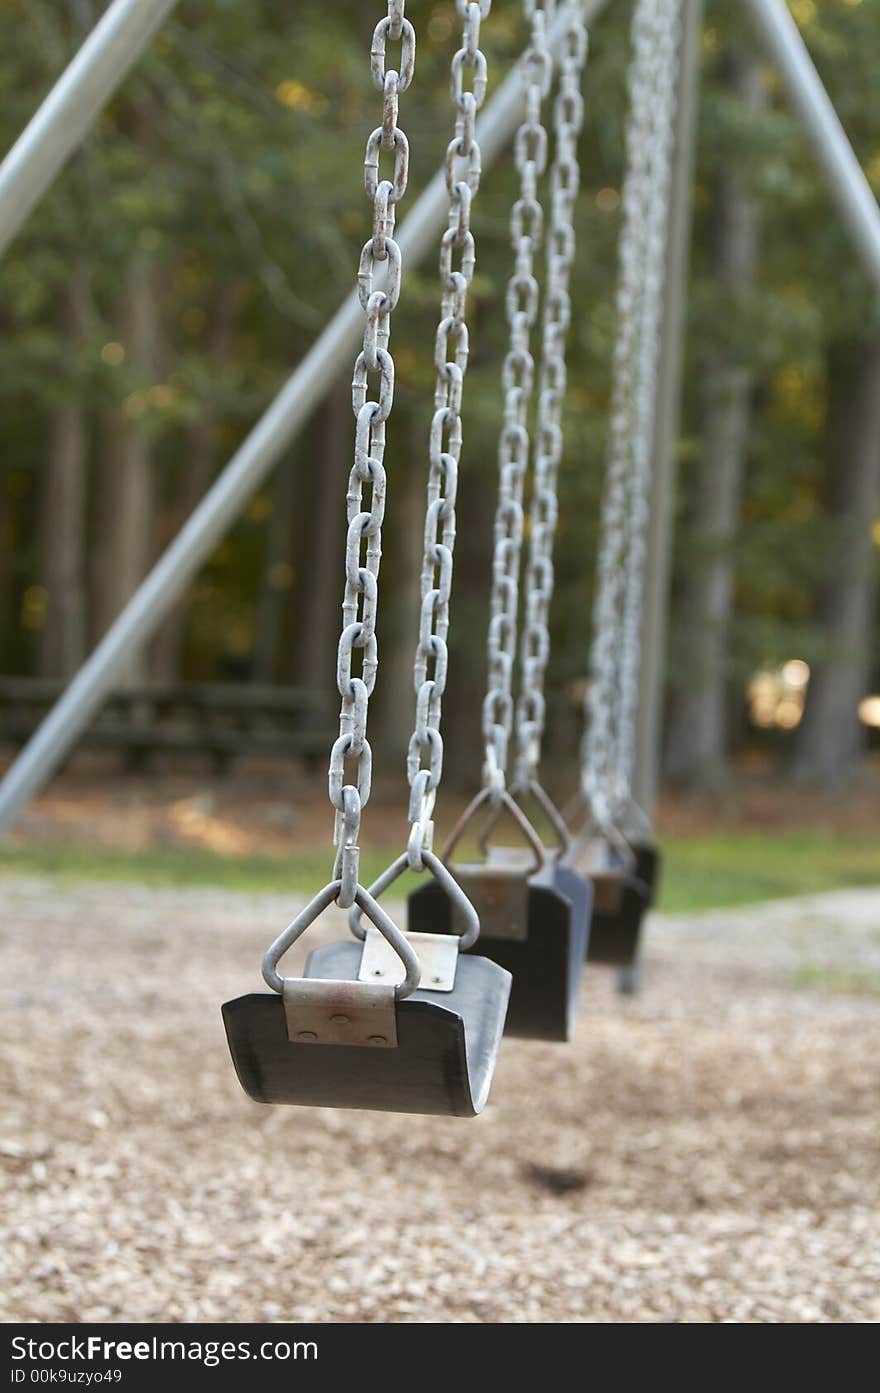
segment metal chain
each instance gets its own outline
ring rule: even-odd
[[[640,276],[651,114],[650,105],[654,0],[637,0],[632,23],[633,54],[628,73],[629,112],[625,141],[625,173],[622,194],[622,223],[618,256],[617,313],[608,450],[601,517],[593,623],[582,776],[584,794],[596,820],[603,826],[610,821],[610,785],[613,754],[615,688],[626,517],[626,488],[632,388],[640,295]]]
[[[553,548],[558,514],[557,479],[563,444],[562,414],[566,385],[566,337],[571,317],[569,286],[576,245],[573,217],[580,177],[576,146],[583,123],[584,106],[581,88],[588,43],[581,0],[571,6],[571,20],[563,39],[558,92],[554,104],[554,156],[551,172],[551,214],[546,243],[546,284],[542,309],[542,356],[536,421],[533,490],[530,512],[529,552],[525,578],[524,622],[520,656],[520,691],[516,715],[518,755],[516,777],[517,787],[525,787],[536,779],[545,724],[544,679],[550,652],[549,613],[554,584]]]
[[[415,31],[404,15],[405,0],[388,0],[388,13],[375,27],[370,56],[373,84],[383,96],[383,122],[368,137],[364,162],[364,187],[373,207],[372,235],[362,249],[357,277],[360,302],[366,314],[362,350],[355,362],[352,383],[352,404],[356,422],[354,458],[347,494],[348,531],[346,544],[343,625],[338,648],[337,684],[341,699],[340,733],[331,750],[328,793],[336,811],[334,837],[337,853],[333,878],[342,881],[336,900],[343,909],[354,904],[358,881],[358,840],[362,809],[370,797],[372,756],[367,734],[368,701],[375,685],[378,662],[376,624],[382,524],[385,510],[386,478],[383,464],[385,424],[392,407],[394,391],[394,361],[388,348],[392,312],[398,301],[401,283],[401,252],[393,236],[397,206],[407,190],[409,143],[398,121],[398,96],[411,85],[415,60]],[[401,43],[400,70],[385,66],[387,41]],[[379,178],[381,152],[393,151],[393,178]],[[373,288],[376,263],[387,264],[384,289]],[[352,674],[354,650],[361,650],[361,675]],[[378,389],[370,396],[369,375],[378,373]],[[354,783],[346,780],[346,762],[354,764]]]
[[[644,528],[644,517],[632,509],[633,455],[639,430],[648,442],[647,469],[650,465],[650,438],[644,436],[647,383],[642,371],[646,329],[651,330],[651,315],[644,315],[647,285],[662,287],[663,260],[646,276],[648,252],[656,261],[660,212],[668,198],[668,161],[664,161],[661,134],[671,128],[678,0],[637,0],[632,23],[633,56],[628,75],[629,113],[627,123],[617,297],[617,316],[609,438],[599,546],[582,769],[582,789],[595,820],[606,829],[612,826],[619,802],[617,755],[620,743],[619,706],[625,597],[628,590],[626,564],[632,553],[632,526]],[[665,244],[665,211],[661,239]]]
[[[629,490],[628,549],[620,647],[619,709],[613,789],[614,815],[619,824],[626,822],[629,811],[635,760],[645,569],[653,455],[653,444],[663,299],[680,36],[680,0],[665,0],[660,4],[655,94],[655,119],[652,155],[652,195],[647,211],[638,368],[634,410],[636,424],[633,433]]]
[[[520,196],[511,208],[510,233],[516,262],[506,290],[506,309],[509,328],[509,347],[503,364],[504,414],[498,449],[499,483],[495,521],[490,616],[487,638],[487,691],[483,702],[482,723],[484,746],[483,788],[499,799],[505,791],[509,741],[513,726],[512,674],[516,651],[519,573],[523,530],[523,486],[531,449],[526,419],[534,383],[534,362],[530,349],[530,335],[538,310],[539,286],[533,272],[534,253],[542,243],[543,210],[537,194],[537,182],[547,165],[547,132],[541,120],[542,105],[552,83],[552,56],[546,42],[546,26],[554,11],[549,3],[539,7],[533,0],[524,0],[525,14],[530,23],[530,42],[523,59],[525,82],[526,113],[514,139],[514,159],[520,178]]]
[[[410,788],[409,816],[412,826],[407,853],[411,868],[421,870],[423,850],[431,851],[433,806],[442,777],[443,745],[440,729],[442,700],[447,678],[447,640],[455,539],[457,475],[462,445],[461,403],[468,357],[467,294],[475,269],[475,240],[470,228],[471,203],[480,186],[481,152],[475,133],[475,118],[486,97],[487,63],[479,45],[481,20],[490,13],[491,0],[455,0],[463,22],[462,45],[451,60],[451,96],[456,109],[455,133],[447,148],[445,170],[449,204],[448,226],[441,239],[439,269],[442,288],[440,319],[435,336],[436,383],[430,437],[419,634],[414,663],[416,719],[408,750],[407,771]],[[471,72],[471,90],[465,88],[465,73]]]

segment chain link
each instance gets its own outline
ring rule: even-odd
[[[637,426],[633,437],[628,520],[629,549],[623,609],[620,663],[620,697],[614,783],[615,815],[620,824],[628,817],[635,763],[645,568],[653,460],[654,430],[664,286],[680,35],[681,0],[664,0],[659,23],[653,167],[653,194],[648,210],[645,233],[646,247],[635,412]]]
[[[559,85],[554,105],[555,150],[551,174],[551,213],[546,240],[546,284],[542,313],[542,354],[534,448],[534,471],[530,518],[529,553],[525,576],[524,621],[520,653],[520,692],[516,714],[517,759],[516,786],[525,787],[536,779],[545,722],[544,678],[550,651],[549,613],[554,583],[553,546],[558,514],[557,479],[563,444],[562,415],[566,384],[566,337],[571,317],[569,286],[575,250],[574,207],[581,178],[576,149],[584,114],[581,86],[588,44],[581,2],[571,5],[571,20],[563,38]]]
[[[538,286],[532,265],[543,235],[543,210],[538,197],[538,179],[547,165],[547,133],[541,119],[543,102],[551,87],[553,60],[546,41],[546,28],[554,7],[523,0],[530,27],[530,42],[523,59],[525,82],[525,116],[514,138],[514,161],[520,177],[520,193],[510,212],[510,235],[516,262],[505,293],[510,344],[503,365],[504,414],[498,449],[498,499],[495,517],[490,616],[487,638],[487,686],[482,715],[484,751],[483,785],[497,800],[504,792],[514,709],[512,681],[517,639],[518,587],[523,530],[523,489],[530,449],[527,419],[534,381],[534,362],[530,349],[531,330],[538,311]]]
[[[383,98],[382,123],[367,139],[364,163],[364,188],[373,205],[372,234],[361,252],[357,278],[359,298],[365,315],[363,347],[355,362],[352,383],[352,406],[356,422],[354,460],[348,484],[343,625],[338,647],[337,684],[341,700],[339,735],[331,750],[328,793],[336,810],[334,842],[338,849],[333,876],[342,882],[336,899],[342,908],[353,905],[358,883],[358,844],[361,814],[371,794],[372,754],[367,735],[368,703],[375,685],[378,663],[376,621],[386,487],[383,462],[386,423],[394,400],[394,362],[388,347],[392,315],[400,293],[402,265],[400,249],[394,238],[397,205],[406,193],[410,145],[398,121],[398,96],[411,85],[415,60],[415,31],[404,14],[405,0],[388,0],[388,12],[375,27],[370,54],[372,81]],[[400,44],[400,69],[385,65],[388,41]],[[393,177],[379,177],[382,152],[392,152]],[[377,262],[387,265],[384,289],[373,288]],[[355,651],[360,652],[360,673],[353,672]]]
[[[442,292],[434,355],[436,373],[433,416],[430,430],[419,636],[414,663],[416,719],[408,750],[407,771],[410,788],[409,816],[412,826],[407,855],[412,869],[421,870],[423,851],[430,851],[433,833],[432,814],[443,765],[443,745],[440,729],[442,701],[447,679],[447,640],[455,538],[457,477],[462,445],[461,407],[464,377],[468,362],[467,294],[475,269],[475,243],[470,227],[471,205],[480,183],[481,153],[475,133],[475,117],[486,96],[487,62],[479,46],[481,21],[491,10],[491,0],[458,0],[457,9],[463,20],[462,44],[451,60],[450,87],[456,114],[454,135],[448,146],[445,163],[449,210],[448,226],[440,241],[439,270]]]
[[[610,830],[625,816],[630,799],[634,756],[647,522],[648,518],[654,418],[678,56],[680,0],[637,0],[632,23],[633,56],[628,79],[630,109],[626,131],[626,172],[623,188],[623,224],[620,238],[617,317],[608,454],[602,510],[582,772],[583,791],[596,823]]]

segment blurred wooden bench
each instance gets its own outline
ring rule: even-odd
[[[147,684],[116,690],[109,696],[80,741],[84,746],[122,750],[129,767],[144,768],[154,753],[167,752],[206,754],[219,772],[226,771],[238,757],[259,754],[300,757],[311,763],[326,757],[336,732],[326,696],[306,689],[260,684],[212,682],[163,684]],[[0,677],[0,743],[20,747],[29,739],[64,688],[61,682],[36,678]]]

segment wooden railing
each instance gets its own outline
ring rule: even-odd
[[[310,762],[326,756],[335,732],[332,710],[325,695],[304,689],[258,684],[205,682],[205,683],[148,684],[129,687],[113,692],[81,739],[81,745],[122,750],[130,767],[145,764],[157,752],[205,753],[219,770],[226,769],[237,757],[258,754],[301,756]],[[64,684],[42,679],[0,677],[0,745],[19,747],[25,743],[61,693]]]

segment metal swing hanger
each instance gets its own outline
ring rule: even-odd
[[[358,832],[370,789],[371,753],[366,735],[367,711],[378,664],[375,630],[386,482],[382,461],[385,425],[393,401],[394,369],[388,346],[391,316],[402,282],[400,249],[393,237],[396,206],[405,193],[409,146],[397,121],[398,95],[409,86],[414,69],[415,35],[401,0],[391,0],[374,33],[370,59],[374,84],[383,94],[383,122],[366,142],[365,188],[373,203],[373,231],[361,254],[358,284],[366,319],[363,348],[354,367],[355,459],[349,482],[345,593],[337,675],[342,704],[339,736],[331,753],[329,789],[336,810],[334,878],[272,945],[264,958],[264,977],[279,997],[251,996],[225,1005],[224,1014],[235,1065],[246,1091],[257,1100],[471,1116],[483,1110],[491,1083],[509,997],[510,975],[488,959],[458,957],[479,935],[478,913],[432,849],[434,803],[442,775],[441,702],[445,688],[463,380],[467,362],[466,300],[475,260],[470,210],[482,168],[474,121],[486,92],[486,60],[479,46],[480,24],[492,0],[456,0],[463,23],[462,45],[451,61],[451,87],[457,124],[445,158],[450,219],[440,247],[441,315],[435,342],[436,386],[430,444],[420,627],[415,660],[416,722],[408,753],[411,829],[406,849],[368,891],[358,883]],[[457,906],[458,932],[429,936],[400,932],[377,899],[407,869],[430,871],[434,882]],[[315,949],[298,979],[281,979],[277,961],[333,900],[349,914],[354,939]],[[402,42],[401,72],[385,67],[387,40]],[[381,151],[394,151],[394,179],[378,178]],[[384,259],[390,268],[384,291],[373,289],[373,266]],[[379,373],[378,400],[367,400],[368,374]],[[355,649],[363,650],[361,676],[351,674]],[[356,761],[356,782],[345,782],[345,761]],[[371,487],[370,509],[363,507],[363,486]],[[472,71],[472,90],[465,89],[466,71]]]
[[[589,950],[589,960],[632,966],[638,953],[641,920],[655,892],[659,861],[648,817],[633,803],[632,790],[652,450],[680,28],[680,0],[637,0],[632,26],[634,56],[630,72],[622,230],[619,249],[618,326],[615,344],[610,436],[597,563],[597,583],[579,803],[585,817],[569,852],[569,862],[591,878],[596,892]]]
[[[488,854],[490,833],[506,810],[531,842],[536,822],[526,814],[525,799],[531,799],[557,844],[541,853],[545,861],[553,854],[564,860],[572,840],[566,820],[540,781],[539,770],[546,717],[544,681],[550,650],[549,614],[554,585],[553,549],[558,517],[557,480],[563,445],[562,415],[566,389],[566,336],[571,322],[570,277],[577,247],[573,216],[580,178],[576,146],[583,124],[582,76],[588,49],[588,37],[580,16],[576,14],[561,44],[558,90],[554,102],[554,154],[550,172],[551,207],[545,243],[545,285],[541,310],[541,365],[538,380],[536,423],[532,442],[533,462],[528,555],[524,575],[524,610],[519,659],[520,689],[515,708],[516,765],[508,799],[498,798],[480,835],[480,849]]]
[[[582,23],[573,23],[567,32],[559,60],[560,78],[554,105],[554,156],[551,168],[551,214],[545,240],[546,280],[542,308],[542,349],[535,430],[529,544],[524,583],[524,619],[520,644],[520,688],[515,713],[517,754],[512,794],[521,806],[526,796],[532,799],[556,838],[558,858],[564,859],[570,848],[570,834],[565,818],[540,781],[539,771],[546,718],[544,683],[551,646],[549,617],[554,585],[553,551],[558,518],[558,472],[563,450],[563,411],[567,381],[566,338],[571,319],[570,280],[576,247],[574,207],[581,179],[576,146],[583,124],[582,75],[587,56],[588,36]]]
[[[560,857],[568,850],[569,833],[564,819],[538,778],[545,714],[543,684],[550,647],[548,620],[553,588],[553,544],[558,512],[556,485],[562,446],[561,417],[566,385],[565,340],[571,317],[569,283],[575,248],[573,208],[580,181],[576,144],[583,122],[582,76],[588,45],[582,5],[574,4],[560,47],[560,80],[553,110],[555,149],[550,175],[551,211],[544,237],[544,210],[537,195],[537,178],[546,169],[548,137],[541,120],[541,105],[551,86],[554,66],[545,41],[546,23],[554,16],[551,4],[540,7],[526,0],[525,13],[531,24],[531,42],[526,57],[526,117],[515,138],[515,160],[521,176],[520,197],[511,210],[511,238],[517,261],[505,295],[511,342],[504,366],[505,412],[499,447],[499,497],[496,512],[492,595],[488,643],[488,681],[483,713],[485,756],[483,788],[464,815],[465,823],[488,801],[491,813],[479,837],[481,849],[487,851],[491,831],[507,811],[531,844],[539,840],[522,802],[531,796],[552,831]],[[515,705],[512,688],[518,634],[519,575],[522,549],[524,487],[533,443],[534,457],[528,561],[525,570],[525,612],[520,655],[520,693]],[[545,241],[546,281],[541,320],[542,353],[534,443],[527,425],[535,374],[529,334],[537,318],[540,291],[533,263],[541,242]],[[508,791],[507,766],[515,718],[517,751],[515,775]]]
[[[482,788],[461,816],[442,855],[447,864],[468,827],[483,810],[488,813],[478,840],[487,860],[475,865],[455,864],[455,875],[481,914],[481,950],[514,974],[506,1031],[531,1038],[566,1040],[571,1036],[589,918],[589,886],[547,850],[515,793],[507,788],[507,766],[515,713],[512,682],[517,646],[518,594],[523,532],[523,495],[531,448],[527,422],[536,371],[530,341],[540,302],[534,259],[543,238],[544,211],[538,196],[538,179],[546,169],[548,138],[541,111],[551,87],[554,66],[545,40],[549,9],[526,1],[531,37],[525,59],[525,116],[515,137],[514,158],[520,177],[519,197],[511,208],[511,238],[516,262],[505,293],[510,345],[503,364],[504,416],[499,442],[499,491],[495,518],[492,587],[488,636],[488,680],[482,720],[485,753]],[[535,506],[546,534],[555,524],[555,472],[565,365],[558,363],[569,315],[567,289],[574,239],[570,216],[577,187],[576,140],[582,117],[580,83],[587,43],[579,5],[572,6],[562,50],[562,81],[555,109],[557,141],[552,176],[553,208],[547,250],[549,281],[542,323],[545,359],[540,381],[539,439],[541,496]],[[429,884],[409,896],[410,922],[429,932],[446,933],[460,926],[459,910],[438,885]],[[546,542],[528,577],[532,627],[524,643],[524,656],[535,658],[535,629],[543,622],[540,645],[545,648],[549,585],[539,593],[538,572],[546,583]],[[521,710],[533,725],[520,747],[533,750],[543,666],[530,673],[530,700]],[[490,845],[491,834],[506,813],[524,838],[524,850]],[[538,797],[550,803],[538,784]]]

